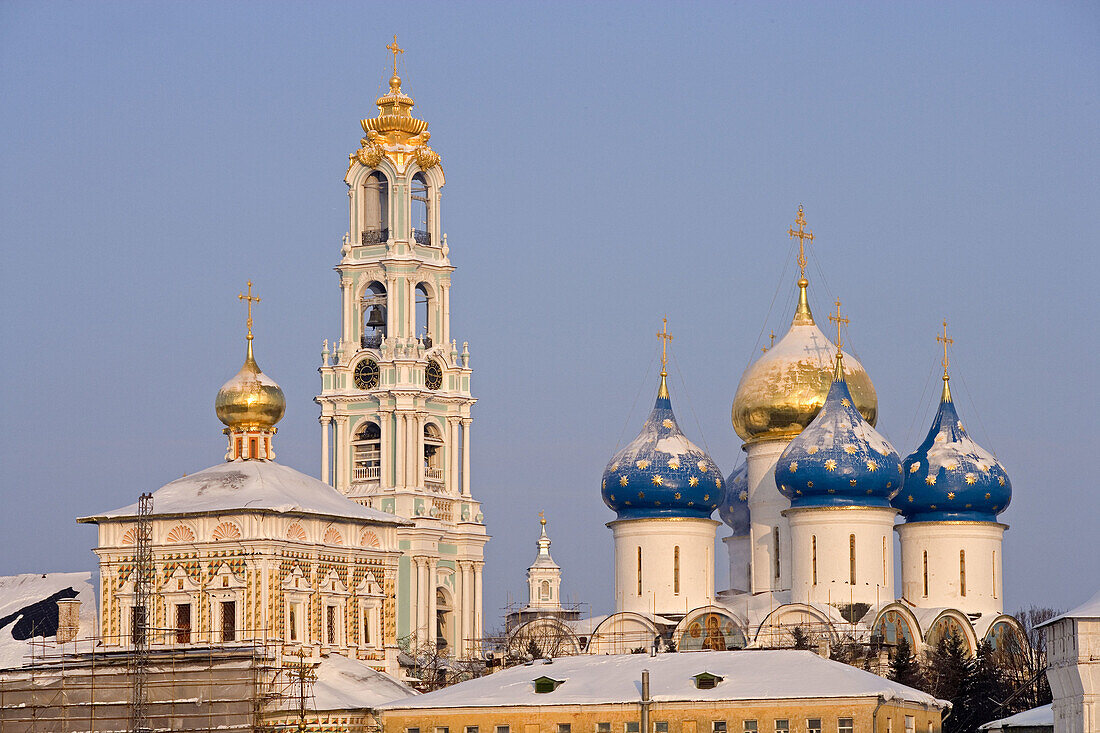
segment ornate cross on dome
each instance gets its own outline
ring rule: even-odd
[[[802,206],[800,203],[796,220],[799,229],[789,228],[789,235],[792,239],[796,237],[799,239],[799,253],[797,261],[800,268],[800,278],[805,280],[805,270],[807,263],[804,246],[805,240],[813,241],[814,237],[813,233],[805,229],[806,220],[805,219]]]
[[[667,346],[670,341],[673,340],[673,336],[667,332],[667,316],[663,320],[663,329],[655,335],[662,341],[662,376],[667,376]]]
[[[394,35],[392,44],[387,45],[386,48],[392,52],[393,56],[393,75],[397,77],[397,63],[398,55],[405,52],[405,50],[400,48],[397,43],[396,35]]]
[[[836,344],[839,355],[840,353],[842,344],[841,331],[842,325],[846,325],[849,323],[849,319],[841,316],[841,302],[838,298],[834,304],[836,308],[836,315],[830,314],[829,317],[829,321],[836,323],[837,335]]]
[[[252,306],[253,302],[260,302],[260,298],[252,295],[251,291],[252,283],[249,279],[247,282],[247,294],[239,294],[239,299],[247,302],[247,340],[253,340],[252,328],[253,324],[252,311]]]
[[[544,511],[540,511],[539,514],[540,520],[540,524],[544,526],[545,526],[546,522],[545,516],[544,515]]]
[[[948,337],[947,332],[947,323],[945,319],[943,322],[943,332],[942,336],[937,336],[937,341],[943,345],[944,356],[943,354],[942,364],[944,371],[944,379],[948,380],[949,353],[948,349],[949,345],[953,344],[954,340]]]

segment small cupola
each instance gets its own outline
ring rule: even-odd
[[[247,303],[248,311],[245,362],[237,374],[223,385],[218,392],[215,405],[217,417],[227,427],[222,431],[230,438],[225,460],[249,459],[270,460],[275,457],[270,441],[277,431],[275,426],[285,413],[286,404],[284,395],[278,384],[260,370],[253,354],[252,305],[261,299],[252,295],[252,284],[249,280],[247,294],[240,294],[239,298]]]
[[[936,521],[997,521],[997,516],[1007,508],[1011,499],[1011,484],[1004,466],[989,452],[980,446],[969,436],[957,414],[950,389],[948,347],[954,340],[947,338],[947,325],[945,320],[943,335],[936,338],[943,344],[943,386],[940,402],[929,433],[917,449],[905,459],[903,466],[904,488],[894,499],[893,504],[909,522]]]
[[[604,502],[622,519],[657,517],[679,517],[708,518],[725,499],[724,481],[718,466],[708,454],[685,437],[676,421],[667,385],[667,343],[673,337],[668,334],[666,318],[665,327],[657,336],[662,339],[662,367],[656,402],[639,435],[611,459],[604,472],[601,491]]]
[[[732,536],[739,537],[748,535],[750,527],[750,514],[748,504],[748,467],[747,462],[743,462],[726,478],[726,496],[724,502],[718,507],[719,517],[732,531]]]
[[[829,317],[837,323],[837,348],[833,381],[820,412],[806,428],[790,442],[779,458],[775,470],[776,483],[781,493],[791,501],[792,508],[834,506],[887,507],[902,485],[900,457],[891,444],[871,426],[856,407],[846,381],[840,342],[840,327],[848,320],[840,316],[840,303],[838,299],[836,316]]]

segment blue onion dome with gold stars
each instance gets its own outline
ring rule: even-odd
[[[725,500],[718,509],[720,519],[732,530],[732,536],[738,537],[748,535],[750,527],[750,514],[748,504],[748,482],[747,461],[738,466],[726,479],[726,496]]]
[[[903,463],[904,488],[894,499],[893,504],[909,522],[934,521],[973,521],[996,522],[998,514],[1007,508],[1011,499],[1011,483],[1003,466],[994,456],[976,443],[968,434],[959,418],[951,396],[948,377],[945,372],[943,391],[938,409],[927,437]]]
[[[725,499],[725,485],[719,468],[709,455],[686,438],[677,424],[666,385],[666,374],[662,368],[660,387],[654,407],[638,436],[611,459],[603,475],[602,496],[605,504],[617,513],[619,519],[667,517],[708,518]]]
[[[791,501],[792,508],[842,506],[875,507],[890,507],[890,500],[899,492],[903,481],[900,456],[887,440],[873,428],[856,407],[844,375],[842,355],[838,352],[833,381],[820,412],[806,428],[790,442],[779,458],[775,471],[775,479],[781,493]]]

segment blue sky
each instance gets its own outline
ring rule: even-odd
[[[217,388],[241,365],[244,314],[236,296],[250,277],[263,300],[256,312],[257,358],[286,391],[289,406],[276,443],[280,461],[316,475],[320,461],[315,393],[321,340],[337,334],[339,246],[347,223],[343,170],[388,75],[390,36],[406,48],[400,71],[447,170],[443,217],[455,266],[452,333],[470,343],[474,380],[473,481],[493,539],[487,547],[486,610],[523,593],[523,570],[534,557],[538,510],[546,510],[566,593],[599,613],[612,604],[610,513],[599,500],[599,480],[606,462],[639,429],[656,391],[657,328],[666,314],[674,336],[671,393],[682,427],[729,472],[743,458],[728,415],[738,380],[770,330],[783,333],[792,314],[796,273],[787,231],[801,202],[812,230],[810,292],[820,322],[837,296],[851,321],[847,338],[878,387],[881,429],[904,456],[916,447],[932,420],[940,356],[935,337],[945,316],[955,339],[952,383],[963,421],[1007,466],[1015,488],[1004,549],[1006,606],[1078,604],[1100,587],[1095,538],[1100,502],[1091,476],[1098,448],[1096,285],[1100,150],[1100,8],[1086,3],[280,4],[274,3],[0,3],[0,236],[3,240],[0,412],[1,573],[91,568],[94,532],[71,518],[130,503],[137,494],[221,460],[224,443],[212,405]]]

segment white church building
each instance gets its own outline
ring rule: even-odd
[[[617,516],[607,524],[614,538],[615,611],[606,616],[554,622],[566,641],[555,645],[593,653],[619,653],[658,645],[679,650],[791,646],[797,629],[820,644],[855,643],[892,647],[904,637],[916,654],[933,646],[946,634],[958,634],[973,655],[983,640],[997,649],[1027,644],[1020,623],[1004,612],[1001,544],[1007,526],[997,520],[1011,499],[1011,484],[1000,461],[970,438],[957,413],[950,388],[947,326],[938,338],[943,348],[943,394],[926,439],[904,459],[875,428],[879,403],[869,373],[840,346],[844,318],[837,303],[835,344],[822,332],[810,307],[804,242],[812,239],[800,206],[796,226],[788,231],[799,243],[798,301],[789,330],[746,369],[733,397],[732,424],[747,459],[724,480],[715,462],[682,434],[676,420],[663,366],[655,404],[639,435],[611,459],[602,477],[602,499]],[[719,530],[728,553],[728,578],[715,579],[712,553]],[[895,578],[895,550],[900,545],[901,578]],[[658,335],[665,350],[670,339],[665,327]]]

